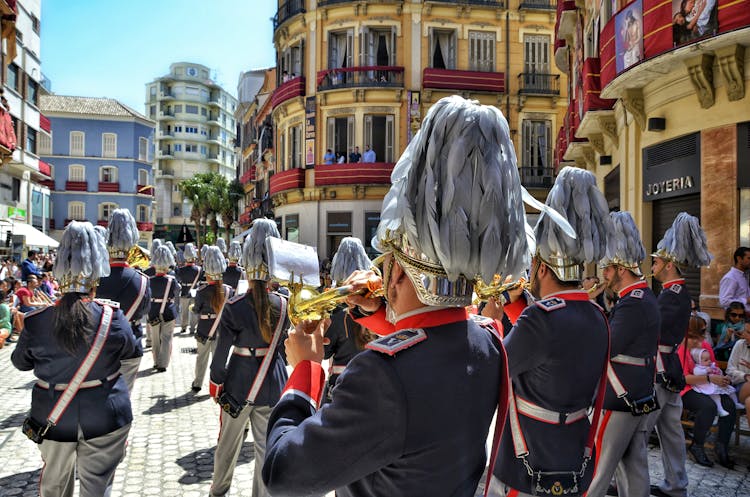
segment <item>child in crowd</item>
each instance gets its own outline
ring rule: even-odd
[[[710,383],[691,385],[696,392],[709,396],[713,400],[717,407],[717,413],[720,418],[730,414],[722,406],[720,396],[722,394],[729,395],[736,404],[738,404],[738,399],[734,388],[730,386],[723,387],[709,382]],[[701,376],[708,375],[723,375],[723,373],[711,360],[708,350],[701,348],[694,348],[689,351],[695,363],[693,374]]]

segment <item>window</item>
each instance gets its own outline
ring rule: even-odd
[[[38,106],[38,83],[28,77],[27,82],[27,95],[26,97],[28,102],[32,103],[33,105]]]
[[[203,108],[201,108],[201,115],[205,117],[207,116],[207,109]]]
[[[183,127],[181,125],[177,125],[174,127],[174,131],[177,133],[181,133],[183,131]]]
[[[543,35],[526,35],[524,38],[524,73],[533,73],[550,74],[549,58],[550,50],[550,40],[549,36]]]
[[[366,115],[364,118],[364,147],[360,153],[364,153],[366,146],[370,146],[375,153],[375,161],[390,163],[394,162],[394,115]]]
[[[13,90],[19,91],[20,78],[19,77],[19,69],[17,65],[11,62],[7,69],[7,80],[6,85],[10,88],[15,89]]]
[[[85,220],[85,203],[77,201],[73,201],[68,203],[68,219],[73,220]]]
[[[99,205],[99,215],[98,219],[107,221],[110,219],[112,212],[118,208],[117,204],[113,203],[106,202]]]
[[[353,67],[353,30],[338,32],[333,32],[329,34],[328,45],[328,69],[343,68]],[[339,75],[341,79],[335,82],[337,84],[343,84],[348,83],[353,74],[344,72]]]
[[[523,120],[522,135],[523,151],[522,162],[523,166],[522,175],[522,179],[530,176],[537,177],[552,176],[551,157],[551,122],[544,120]]]
[[[352,150],[355,145],[354,140],[354,116],[332,118],[327,119],[327,143],[326,148],[331,148],[335,153],[344,155],[346,161],[348,158],[348,153]]]
[[[40,20],[34,15],[32,14],[30,15],[32,26],[33,31],[38,34],[40,33]]]
[[[37,131],[30,127],[26,127],[26,145],[25,150],[31,153],[37,154]]]
[[[149,108],[149,117],[153,119],[155,119],[156,115],[156,107],[155,105],[151,105]]]
[[[197,87],[188,86],[186,87],[185,88],[185,94],[188,95],[192,95],[196,96],[200,95],[200,89]]]
[[[142,161],[147,161],[148,151],[148,139],[144,137],[140,137],[139,140],[139,152],[138,159]]]
[[[85,181],[85,167],[82,165],[78,165],[74,164],[69,166],[68,181],[75,182],[81,182]]]
[[[181,152],[182,150],[182,144],[175,144],[174,147],[174,151],[177,152]]]
[[[282,54],[280,63],[282,71],[281,70],[282,82],[285,82],[284,78],[288,79],[302,75],[303,61],[303,45],[301,42],[299,45],[288,47]],[[226,108],[226,97],[224,97],[224,105]]]
[[[143,186],[148,185],[149,182],[148,177],[149,175],[147,170],[145,169],[139,169],[138,172],[138,184]]]
[[[112,157],[112,158],[117,156],[117,135],[113,133],[102,133],[102,157]]]
[[[70,131],[70,155],[73,156],[83,157],[85,149],[85,136],[84,132],[78,131]]]
[[[371,258],[377,257],[378,252],[372,247],[371,242],[375,236],[380,220],[380,212],[374,211],[364,211],[365,220],[364,224],[365,228],[365,235],[363,239],[366,251]]]
[[[190,126],[186,126],[185,128],[185,132],[188,133],[198,134],[198,128],[196,127]]]
[[[198,114],[199,112],[199,107],[196,105],[185,105],[185,112],[191,114]]]
[[[285,216],[285,239],[292,242],[299,243],[299,214],[294,214]]]
[[[38,135],[38,151],[39,155],[52,155],[52,139],[50,134],[43,132]]]
[[[112,166],[104,166],[100,168],[100,176],[99,181],[105,183],[117,183],[117,169]]]
[[[495,48],[496,46],[495,33],[493,32],[469,31],[469,58],[470,70],[475,71],[493,72],[495,69]]]
[[[455,30],[433,29],[430,32],[429,48],[430,46],[429,59],[430,67],[445,69],[456,69],[456,48],[457,42]]]
[[[20,178],[12,178],[11,197],[12,202],[20,202],[21,182]]]
[[[198,146],[194,144],[185,144],[185,152],[189,152],[194,153],[198,152]]]
[[[136,218],[137,222],[143,222],[141,223],[149,222],[148,209],[148,207],[144,205],[138,205],[137,208],[137,214]]]
[[[377,29],[364,27],[360,35],[360,65],[365,66],[392,66],[396,64],[396,38],[394,29]]]
[[[176,104],[178,105],[174,105],[174,112],[177,113],[181,113],[183,112],[183,108],[182,104]]]
[[[203,145],[201,145],[200,148],[200,153],[205,156],[206,154],[207,156],[207,146]]]

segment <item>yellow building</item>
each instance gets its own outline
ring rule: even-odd
[[[561,126],[568,97],[558,69],[552,64],[555,4],[547,0],[511,0],[510,5],[500,1],[482,0],[408,2],[396,1],[291,0],[280,3],[274,22],[274,41],[277,52],[277,87],[272,97],[275,155],[268,186],[277,221],[285,238],[317,246],[320,258],[331,257],[343,236],[359,236],[367,247],[379,221],[382,198],[390,186],[390,172],[430,106],[444,96],[458,94],[501,108],[510,123],[523,183],[542,199],[553,182],[553,132]],[[352,163],[349,156],[358,151],[373,163]],[[338,163],[338,155],[344,155],[344,163]]]
[[[746,90],[750,69],[750,12],[747,1],[711,0],[706,2],[647,0],[631,1],[559,1],[555,60],[559,68],[569,71],[570,99],[565,128],[559,131],[557,149],[558,164],[573,164],[595,171],[612,209],[630,210],[639,226],[647,252],[652,252],[678,213],[684,211],[699,217],[708,239],[709,247],[715,258],[710,267],[685,273],[691,293],[714,318],[724,318],[717,298],[720,279],[732,265],[732,254],[739,245],[750,246],[750,98]]]

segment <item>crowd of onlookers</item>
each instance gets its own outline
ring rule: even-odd
[[[52,272],[54,261],[54,254],[40,254],[33,250],[29,250],[27,258],[18,264],[14,259],[5,258],[0,266],[0,349],[7,343],[12,343],[23,328],[23,315],[38,308],[53,305],[59,295],[59,286]]]

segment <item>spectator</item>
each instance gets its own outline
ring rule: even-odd
[[[5,259],[0,267],[0,281],[7,279],[10,276],[12,276],[12,261],[9,259]]]
[[[682,365],[685,378],[686,386],[681,393],[684,408],[691,412],[695,416],[692,441],[688,451],[699,465],[710,467],[714,464],[708,457],[704,449],[704,442],[717,414],[717,407],[709,397],[692,389],[694,385],[706,385],[710,383],[720,387],[730,385],[730,377],[710,374],[704,375],[697,375],[693,374],[695,363],[688,350],[695,348],[703,348],[709,351],[711,363],[716,361],[711,346],[704,339],[706,324],[702,319],[696,316],[691,316],[689,320],[687,335],[678,350],[678,356]],[[734,427],[736,416],[736,405],[728,395],[721,395],[721,403],[727,415],[719,418],[718,425],[718,434],[715,446],[715,453],[720,465],[732,469],[734,465],[728,454],[728,444]]]
[[[336,155],[334,154],[330,148],[328,148],[324,156],[324,164],[333,164],[335,159],[336,159]]]
[[[37,255],[37,251],[33,250],[29,250],[27,257],[22,263],[21,268],[21,280],[25,283],[28,279],[29,275],[34,275],[38,277],[36,278],[41,278],[41,273],[36,265]]]
[[[55,297],[54,291],[50,280],[51,278],[49,273],[45,272],[42,275],[41,282],[39,286],[40,290],[44,292],[48,297],[53,298]]]
[[[0,290],[0,350],[9,338],[12,332],[12,316],[10,308],[5,301],[6,296],[4,290]]]
[[[287,71],[283,71],[282,76],[282,83],[286,83],[290,78]]]
[[[42,271],[45,272],[49,273],[51,272],[53,268],[53,264],[51,256],[49,254],[45,254],[44,261],[42,265]],[[51,279],[51,274],[50,277]]]
[[[746,416],[749,424],[750,422],[750,381],[750,348],[748,345],[748,338],[750,334],[746,333],[744,329],[737,333],[738,339],[732,351],[727,364],[726,372],[738,394],[739,403],[743,405],[746,410]]]
[[[745,273],[750,267],[750,248],[746,247],[740,247],[733,253],[733,259],[734,265],[722,278],[720,282],[719,293],[719,303],[724,309],[728,308],[731,302],[738,301],[743,303],[746,312],[750,311],[750,287],[746,278]]]
[[[337,162],[338,164],[342,164],[345,163],[346,158],[344,154],[339,152],[337,152]]]
[[[745,310],[742,302],[732,302],[725,312],[725,320],[717,326],[717,333],[718,337],[714,348],[714,352],[718,360],[728,360],[730,354],[734,346],[743,332],[746,325],[745,318]]]
[[[727,411],[723,409],[720,396],[724,394],[728,395],[737,406],[738,402],[735,389],[731,385],[723,386],[719,386],[712,383],[698,384],[693,386],[693,390],[703,394],[709,396],[716,406],[719,418],[729,415]],[[710,354],[708,350],[701,348],[695,348],[690,350],[690,354],[695,364],[692,374],[697,376],[710,375],[724,376],[723,372],[717,367],[715,362],[711,362]]]
[[[710,343],[714,344],[714,338],[712,337],[711,322],[711,317],[706,313],[701,311],[699,305],[694,298],[691,298],[691,314],[700,317],[704,322],[708,324],[705,339]]]
[[[369,145],[366,145],[365,151],[363,157],[362,162],[367,163],[372,163],[376,162],[376,155],[375,151],[371,149]]]
[[[357,163],[361,162],[362,156],[359,151],[359,147],[355,146],[353,151],[349,154],[349,163]]]
[[[16,295],[18,299],[18,307],[21,312],[25,313],[34,310],[34,309],[48,305],[47,303],[37,299],[34,295],[34,290],[39,286],[39,281],[35,275],[29,275],[26,287],[21,287],[16,290]]]

